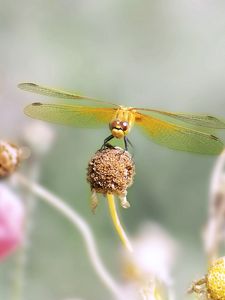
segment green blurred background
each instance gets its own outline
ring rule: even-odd
[[[194,1],[176,0],[166,1],[108,0],[104,1],[92,0],[83,1],[71,0],[52,1],[48,0],[30,1],[14,1],[0,0],[0,138],[6,138],[13,141],[20,141],[24,126],[33,122],[23,115],[23,106],[42,97],[22,92],[16,87],[19,82],[30,81],[49,86],[73,90],[128,106],[150,107],[173,111],[209,113],[225,117],[224,99],[225,95],[225,2],[205,0]],[[176,293],[179,299],[185,299],[184,293],[191,280],[205,272],[206,265],[201,238],[201,231],[206,221],[210,174],[216,158],[172,151],[154,144],[134,128],[130,136],[134,149],[137,173],[133,187],[128,190],[128,197],[132,207],[128,210],[120,210],[123,221],[130,235],[134,234],[144,221],[156,221],[166,228],[179,243],[179,255],[174,273]],[[76,230],[56,212],[43,203],[39,203],[34,215],[33,230],[28,255],[25,300],[63,300],[71,298],[92,299],[111,299],[110,293],[102,284],[90,265],[82,239]],[[107,128],[99,130],[85,130],[50,125],[56,133],[56,140],[51,150],[40,160],[41,170],[40,182],[56,194],[62,197],[84,217],[93,229],[102,257],[109,269],[118,280],[121,276],[118,255],[120,243],[109,218],[107,207],[103,198],[95,216],[89,209],[90,190],[86,180],[86,167],[91,156],[101,145],[108,132]],[[9,300],[15,257],[11,257],[0,265],[0,300]]]

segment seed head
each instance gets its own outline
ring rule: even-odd
[[[16,169],[20,161],[21,157],[21,151],[16,145],[9,143],[5,141],[0,141],[0,178],[5,177],[13,173]]]
[[[135,172],[135,167],[134,162],[129,152],[117,147],[115,148],[110,147],[102,150],[97,151],[90,161],[88,165],[87,179],[91,186],[91,190],[100,193],[104,194],[111,193],[120,196],[126,195],[126,191],[128,187],[132,185]]]
[[[206,283],[207,291],[209,295],[209,299],[216,300],[225,300],[225,257],[221,257],[215,261],[209,269],[206,278]]]

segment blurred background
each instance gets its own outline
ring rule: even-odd
[[[73,0],[53,1],[47,0],[25,1],[0,1],[0,138],[22,143],[25,128],[35,122],[23,115],[23,109],[26,104],[43,99],[37,95],[26,93],[17,88],[18,83],[28,81],[54,87],[77,91],[124,105],[154,108],[172,111],[207,113],[225,117],[225,1],[197,0],[146,1],[92,0],[81,1]],[[134,128],[130,136],[136,164],[136,175],[134,185],[128,190],[128,198],[132,206],[127,210],[120,209],[120,214],[130,236],[134,235],[145,221],[155,221],[165,228],[178,243],[179,253],[174,271],[174,287],[178,299],[184,299],[186,290],[192,280],[204,274],[206,266],[201,237],[201,232],[207,216],[209,180],[215,157],[172,151],[154,144]],[[25,300],[112,299],[109,291],[104,287],[91,266],[81,236],[62,216],[42,202],[38,202],[33,217],[32,231],[27,259]],[[108,129],[77,129],[54,125],[49,125],[55,136],[51,149],[42,156],[38,163],[40,174],[38,181],[74,207],[88,222],[93,230],[103,260],[115,278],[120,279],[121,269],[118,257],[120,242],[111,224],[105,199],[102,198],[96,214],[92,214],[89,206],[90,190],[86,180],[86,168],[91,157],[109,133]],[[0,263],[0,299],[10,299],[15,260],[15,255]]]

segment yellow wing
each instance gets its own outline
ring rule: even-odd
[[[27,106],[24,110],[25,114],[33,118],[41,120],[65,125],[69,125],[81,128],[88,128],[97,127],[105,125],[109,123],[113,117],[115,113],[115,108],[103,108],[83,106],[66,105],[58,104],[50,104],[34,103]]]
[[[181,125],[173,124],[155,117],[146,115],[140,113],[136,113],[136,124],[140,126],[149,137],[155,142],[169,148],[184,151],[206,154],[219,154],[224,149],[224,145],[222,141],[217,137],[209,133],[202,131],[195,130]]]
[[[93,101],[99,103],[104,106],[105,104],[108,105],[116,107],[118,107],[117,105],[109,102],[104,101],[87,96],[82,95],[76,92],[69,92],[58,89],[51,88],[35,84],[36,83],[20,83],[18,86],[19,88],[23,90],[41,95],[53,97],[62,99],[77,100],[84,100]]]
[[[196,129],[200,131],[208,132],[212,132],[218,129],[225,129],[225,120],[216,117],[211,115],[204,114],[178,113],[163,111],[151,109],[139,108],[134,108],[142,112],[142,111],[146,114],[156,118],[167,122],[176,124],[182,126],[189,127],[192,129]]]

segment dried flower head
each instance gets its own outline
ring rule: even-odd
[[[204,277],[194,282],[189,292],[194,292],[199,295],[205,297],[202,299],[217,300],[225,300],[225,257],[222,257],[216,260],[215,260],[213,264],[209,267],[208,272]]]
[[[134,162],[129,152],[122,149],[118,147],[109,147],[102,150],[97,151],[90,161],[88,165],[87,179],[91,186],[93,200],[97,206],[96,193],[100,193],[105,195],[109,193],[120,196],[122,206],[126,207],[130,206],[126,199],[127,189],[133,182],[133,178],[135,174],[135,167]]]
[[[101,150],[97,151],[89,163],[88,168],[87,180],[90,182],[92,188],[98,193],[107,194],[105,193],[119,194],[117,195],[123,194],[132,183],[134,174],[134,163],[131,156],[128,152],[123,150],[119,148],[108,148]]]
[[[9,143],[5,141],[0,141],[0,178],[3,177],[9,176],[11,174],[15,171],[21,159],[21,151],[16,145]]]

